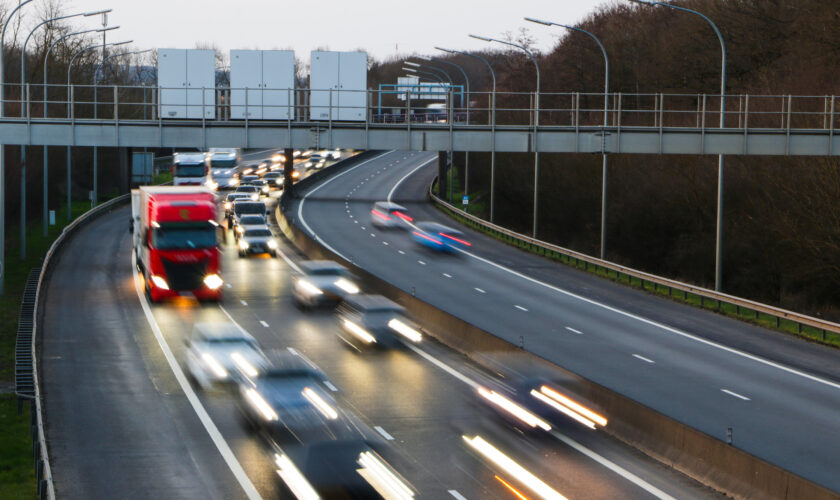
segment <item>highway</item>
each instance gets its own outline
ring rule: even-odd
[[[338,339],[336,320],[330,311],[303,312],[291,304],[289,272],[302,257],[283,244],[284,258],[239,258],[229,233],[224,248],[225,303],[204,305],[185,298],[158,305],[147,304],[132,265],[127,206],[95,220],[72,238],[46,287],[42,362],[46,420],[57,492],[61,498],[138,497],[175,498],[273,498],[279,494],[271,453],[260,437],[245,431],[233,394],[223,391],[200,392],[181,373],[185,343],[195,322],[234,321],[255,336],[267,350],[294,348],[320,365],[337,389],[336,399],[381,435],[393,448],[393,464],[424,498],[515,498],[495,476],[501,472],[467,451],[460,436],[480,434],[568,498],[714,498],[711,491],[604,435],[572,424],[560,427],[550,436],[522,437],[477,402],[474,388],[462,380],[483,380],[492,376],[434,341],[424,342],[420,352],[405,350],[357,354]],[[381,189],[394,185],[382,176]]]
[[[308,190],[300,201],[286,210],[315,238],[356,265],[443,310],[579,374],[722,440],[732,427],[734,445],[836,491],[840,491],[836,459],[840,433],[840,389],[837,351],[800,341],[604,281],[514,249],[464,228],[472,247],[459,256],[437,255],[414,244],[405,232],[380,232],[370,227],[371,202],[388,198],[405,205],[416,220],[434,220],[454,224],[425,201],[425,193],[436,171],[435,156],[427,153],[391,152],[347,170]]]

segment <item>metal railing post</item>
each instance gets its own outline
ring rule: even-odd
[[[829,140],[828,155],[831,156],[833,155],[833,146],[834,124],[835,102],[835,97],[832,94],[830,104],[829,129]]]

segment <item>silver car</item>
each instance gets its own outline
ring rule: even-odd
[[[360,290],[351,273],[341,265],[332,261],[321,260],[323,261],[305,261],[300,264],[301,272],[293,274],[293,296],[296,303],[302,307],[311,307],[329,303],[334,304],[340,302],[345,296],[358,294]]]
[[[237,244],[240,258],[248,255],[268,253],[272,256],[276,256],[278,247],[274,236],[270,229],[266,226],[260,227],[249,226],[241,233]]]
[[[258,373],[267,366],[266,358],[255,338],[233,323],[196,323],[192,335],[187,347],[185,364],[190,377],[203,389],[209,389],[219,384],[235,382],[240,373]]]

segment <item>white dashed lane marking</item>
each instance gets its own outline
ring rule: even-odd
[[[516,308],[525,312],[528,312],[528,309],[524,307],[519,305],[515,305]]]
[[[328,380],[324,380],[323,383],[327,388],[333,392],[337,392],[338,390],[338,388],[329,381]]]
[[[652,360],[643,356],[636,354],[632,354],[632,356],[638,359],[650,364],[654,364],[656,362]]]
[[[387,440],[394,440],[394,437],[391,435],[380,426],[375,426],[374,429],[379,433]]]
[[[399,253],[403,255],[405,255],[405,252],[402,250],[398,250],[398,254]]]
[[[426,262],[425,262],[421,260],[416,261],[421,265],[426,265]]]
[[[441,273],[447,278],[452,278],[452,275],[451,275],[447,273]]]
[[[248,303],[244,300],[240,300],[240,303],[244,306],[248,306]]]
[[[571,332],[582,336],[583,332],[568,326],[566,326],[565,329]]]
[[[268,328],[269,328],[269,324],[266,322],[261,320],[260,323],[263,327]]]
[[[480,293],[485,294],[486,294],[486,291],[480,288],[475,288],[473,289]]]
[[[750,401],[751,399],[750,398],[734,392],[726,389],[721,389],[721,391],[729,395],[745,401]]]

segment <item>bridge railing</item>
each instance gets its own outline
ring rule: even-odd
[[[605,97],[603,93],[542,93],[538,96],[532,92],[476,92],[438,96],[439,100],[419,100],[378,90],[238,88],[173,88],[149,86],[26,84],[5,83],[5,118],[32,121],[45,119],[92,120],[149,120],[158,121],[189,119],[216,122],[291,122],[311,123],[356,122],[368,125],[405,127],[414,124],[431,127],[535,127],[588,128],[605,126],[613,128],[672,128],[719,129],[721,116],[721,96],[713,94],[612,93]],[[726,129],[825,130],[833,132],[839,120],[836,96],[778,95],[730,95],[724,98],[723,123]]]

